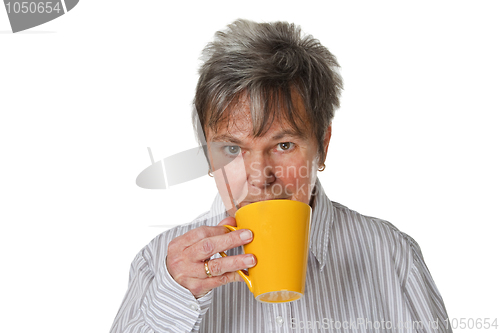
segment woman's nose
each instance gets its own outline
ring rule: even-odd
[[[252,186],[260,188],[264,188],[272,184],[276,181],[276,177],[274,173],[274,168],[272,164],[264,158],[260,157],[261,158],[256,158],[250,161],[249,162],[246,168],[247,170],[247,177],[248,183]]]

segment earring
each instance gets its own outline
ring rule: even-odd
[[[213,177],[213,173],[212,175],[210,168],[208,171],[208,176]]]
[[[318,168],[319,173],[320,172],[324,171],[326,167],[325,163],[323,163],[323,165]]]

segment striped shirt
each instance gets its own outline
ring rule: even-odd
[[[311,227],[310,244],[305,293],[301,299],[290,303],[267,304],[256,301],[244,282],[232,283],[216,288],[201,298],[195,299],[190,291],[176,283],[167,271],[165,263],[168,243],[174,238],[202,225],[216,226],[227,215],[220,196],[216,198],[210,210],[191,223],[168,230],[159,235],[140,251],[131,265],[128,290],[111,329],[111,333],[126,332],[160,333],[167,332],[317,332],[452,332],[446,325],[447,313],[442,299],[425,264],[418,244],[409,236],[401,232],[388,222],[376,218],[365,216],[329,200],[318,180],[316,185]],[[242,247],[227,251],[228,255],[242,254]]]

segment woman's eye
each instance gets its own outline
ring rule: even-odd
[[[278,144],[278,150],[284,151],[289,150],[293,147],[294,144],[290,142],[283,142]]]
[[[225,146],[224,149],[225,153],[227,153],[229,155],[235,156],[239,154],[241,149],[239,146]]]

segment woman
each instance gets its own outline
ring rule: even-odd
[[[331,331],[339,329],[369,331],[375,327],[383,331],[398,327],[404,332],[420,326],[427,331],[446,331],[443,321],[447,318],[445,307],[426,267],[416,242],[386,221],[364,216],[327,199],[316,173],[325,169],[334,111],[338,108],[342,82],[335,57],[313,37],[302,35],[298,27],[287,23],[258,24],[253,22],[238,20],[216,34],[215,40],[206,47],[195,96],[193,118],[201,142],[206,142],[206,151],[219,193],[210,210],[191,223],[166,231],[157,237],[136,256],[131,268],[129,289],[111,332],[250,332],[289,331],[302,328]],[[255,301],[236,271],[252,267],[257,263],[253,254],[242,254],[241,245],[251,242],[253,236],[250,230],[227,231],[223,224],[236,225],[234,215],[237,209],[254,202],[273,199],[286,199],[308,203],[313,210],[305,296],[298,301],[278,304],[265,304]],[[222,258],[216,253],[227,250],[228,257]]]

